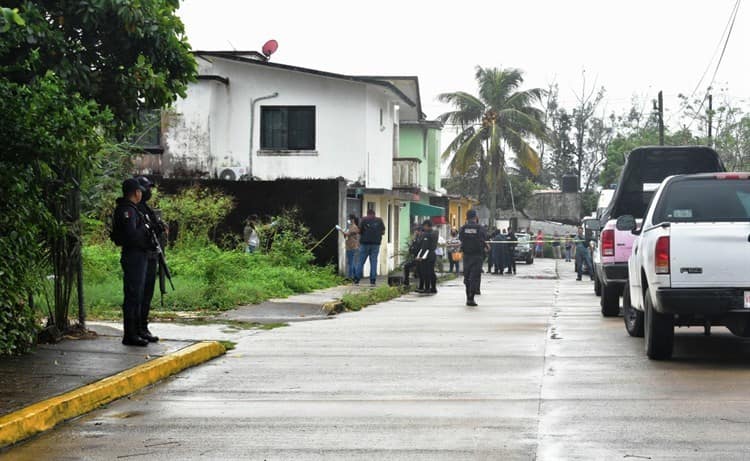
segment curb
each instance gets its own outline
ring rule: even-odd
[[[61,422],[84,414],[112,401],[137,391],[185,369],[207,361],[225,353],[225,347],[216,341],[205,341],[188,346],[173,353],[155,359],[95,382],[54,397],[47,399],[0,417],[0,447],[4,447],[49,429]]]

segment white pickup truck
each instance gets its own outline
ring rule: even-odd
[[[735,336],[750,337],[750,173],[707,173],[692,175],[673,176],[664,180],[654,196],[640,229],[636,229],[636,220],[628,214],[617,219],[618,230],[630,230],[637,236],[628,264],[629,281],[623,293],[623,304],[626,329],[631,336],[645,336],[646,353],[650,359],[669,359],[672,355],[675,326],[703,326],[708,336],[712,324],[726,326]]]

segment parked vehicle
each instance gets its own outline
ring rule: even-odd
[[[600,218],[609,206],[615,193],[615,189],[602,189],[597,202],[596,217]]]
[[[723,165],[718,155],[713,149],[702,146],[687,146],[675,147],[656,146],[637,148],[630,153],[623,167],[619,182],[609,207],[604,211],[600,220],[602,227],[597,246],[599,254],[594,258],[595,276],[594,292],[600,292],[601,296],[600,303],[602,315],[606,317],[619,315],[620,297],[627,282],[628,274],[628,262],[635,237],[628,231],[619,231],[616,226],[616,220],[621,216],[628,215],[633,217],[637,223],[644,217],[655,191],[664,179],[673,175],[724,171]]]
[[[514,257],[516,261],[522,261],[528,264],[533,264],[534,260],[534,253],[530,242],[531,240],[530,235],[525,233],[517,233],[516,236],[518,243],[515,248]]]
[[[598,219],[592,216],[582,219],[581,225],[584,231],[584,238],[585,238],[592,256],[592,262],[596,251],[596,244],[600,228],[600,224]],[[593,269],[584,264],[583,274],[591,276],[594,274]],[[574,264],[574,272],[578,273],[577,259],[576,257]]]
[[[715,173],[670,177],[662,183],[640,228],[632,215],[623,215],[617,221],[617,230],[638,234],[629,263],[629,281],[624,293],[623,305],[626,329],[631,336],[645,336],[646,353],[650,359],[668,359],[672,355],[674,326],[704,326],[707,335],[712,325],[726,326],[733,334],[750,338],[750,220],[750,173]]]

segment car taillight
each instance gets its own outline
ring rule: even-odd
[[[667,236],[658,237],[655,250],[655,274],[670,274],[670,238]]]
[[[715,175],[715,179],[733,180],[750,179],[750,174],[746,173],[720,173]]]
[[[601,252],[602,256],[614,256],[615,252],[615,233],[613,229],[609,229],[603,231],[601,235]]]

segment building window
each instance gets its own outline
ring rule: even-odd
[[[135,145],[150,153],[163,153],[161,125],[161,110],[142,111],[139,115],[139,119],[131,137],[130,142]]]
[[[266,150],[315,150],[315,106],[261,106],[261,149]]]

